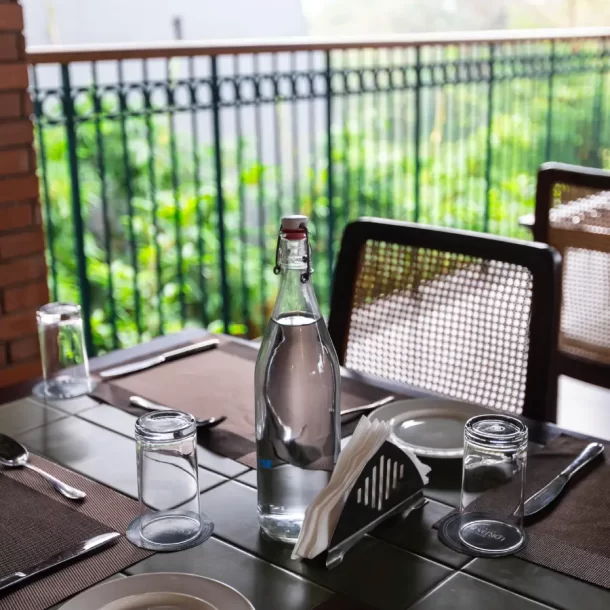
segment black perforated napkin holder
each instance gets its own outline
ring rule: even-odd
[[[329,548],[313,560],[324,563],[329,570],[341,563],[346,552],[383,521],[399,513],[409,513],[424,506],[426,502],[423,496],[424,483],[417,469],[409,457],[400,449],[387,440],[366,465],[349,493],[331,540]]]

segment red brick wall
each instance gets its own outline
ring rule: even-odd
[[[44,255],[44,237],[41,222],[38,182],[36,174],[32,124],[29,117],[30,105],[27,93],[28,77],[23,30],[23,12],[18,0],[0,0],[0,387],[27,380],[41,374],[35,315],[36,309],[49,300]]]

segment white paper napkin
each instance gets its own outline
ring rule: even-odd
[[[366,465],[389,437],[391,428],[388,423],[376,420],[372,422],[366,417],[362,416],[348,444],[340,454],[328,485],[318,495],[306,510],[304,522],[299,537],[292,554],[292,559],[316,557],[328,547],[341,513],[350,491]],[[401,448],[414,464],[423,480],[424,484],[428,483],[429,467],[421,463],[412,451]]]

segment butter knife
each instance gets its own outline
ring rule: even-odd
[[[198,353],[210,350],[216,348],[219,344],[218,339],[212,339],[174,350],[166,352],[157,356],[128,364],[108,369],[100,373],[100,377],[104,380],[114,379],[157,366],[166,362],[172,361]]]
[[[544,487],[528,499],[524,505],[524,516],[528,517],[540,511],[554,501],[561,493],[572,476],[592,460],[604,451],[604,445],[597,443],[591,443],[558,475],[553,479]]]
[[[113,544],[120,538],[121,534],[117,532],[111,532],[94,537],[79,543],[46,559],[39,563],[16,572],[0,579],[0,592],[19,584],[26,580],[60,566],[68,562],[104,548]]]

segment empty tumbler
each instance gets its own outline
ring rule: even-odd
[[[173,551],[188,548],[201,543],[212,534],[213,524],[200,514],[197,449],[197,426],[193,416],[179,411],[158,411],[144,415],[137,420],[135,428],[140,515],[130,526],[127,533],[130,541],[140,547],[158,551]]]
[[[497,556],[515,553],[524,543],[523,515],[524,489],[528,435],[527,427],[519,420],[511,416],[489,414],[470,418],[465,427],[464,442],[463,472],[460,511],[459,536],[463,544],[482,555]]]
[[[37,321],[44,381],[35,388],[35,393],[47,399],[67,399],[83,395],[92,390],[87,354],[84,340],[83,325],[80,305],[56,302],[44,305],[37,312]]]

